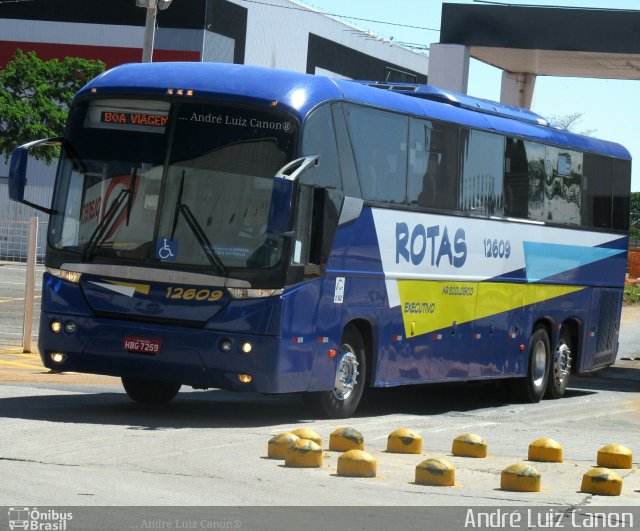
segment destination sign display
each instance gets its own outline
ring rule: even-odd
[[[100,129],[125,130],[132,132],[164,133],[169,121],[170,102],[147,100],[107,99],[96,99],[90,103],[85,119],[85,127]]]
[[[102,111],[100,117],[100,122],[107,124],[132,125],[137,126],[165,127],[168,121],[168,116],[165,114],[156,114],[140,112],[105,111],[104,111]]]

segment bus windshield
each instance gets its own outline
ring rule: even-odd
[[[271,268],[280,262],[282,243],[265,234],[274,178],[278,169],[293,158],[297,128],[293,119],[279,111],[193,102],[174,104],[164,101],[112,99],[95,99],[76,106],[71,113],[66,145],[63,150],[53,208],[56,213],[51,223],[50,242],[54,248],[74,253],[87,262],[97,256],[117,260],[153,261],[184,266],[209,268],[218,275],[225,275],[233,268]]]

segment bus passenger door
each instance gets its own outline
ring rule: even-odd
[[[520,284],[485,282],[480,282],[478,286],[478,291],[473,335],[473,343],[472,356],[470,361],[469,374],[470,379],[498,377],[515,373],[522,332],[522,308],[525,286]]]

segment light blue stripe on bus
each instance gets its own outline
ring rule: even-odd
[[[625,252],[625,250],[596,247],[581,246],[523,241],[527,280],[533,282],[569,271]]]

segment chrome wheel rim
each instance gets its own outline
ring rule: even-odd
[[[533,382],[536,387],[541,387],[544,381],[545,371],[546,373],[547,355],[545,345],[543,341],[538,341],[534,347],[533,356],[533,369],[532,367]]]
[[[558,347],[555,354],[554,373],[554,377],[558,384],[561,384],[570,371],[571,367],[571,352],[569,347],[563,340]]]
[[[359,364],[356,356],[349,346],[343,345],[341,348],[341,356],[338,362],[334,387],[333,393],[337,399],[342,401],[347,399],[352,394],[357,382],[357,378],[359,374],[358,369]]]

